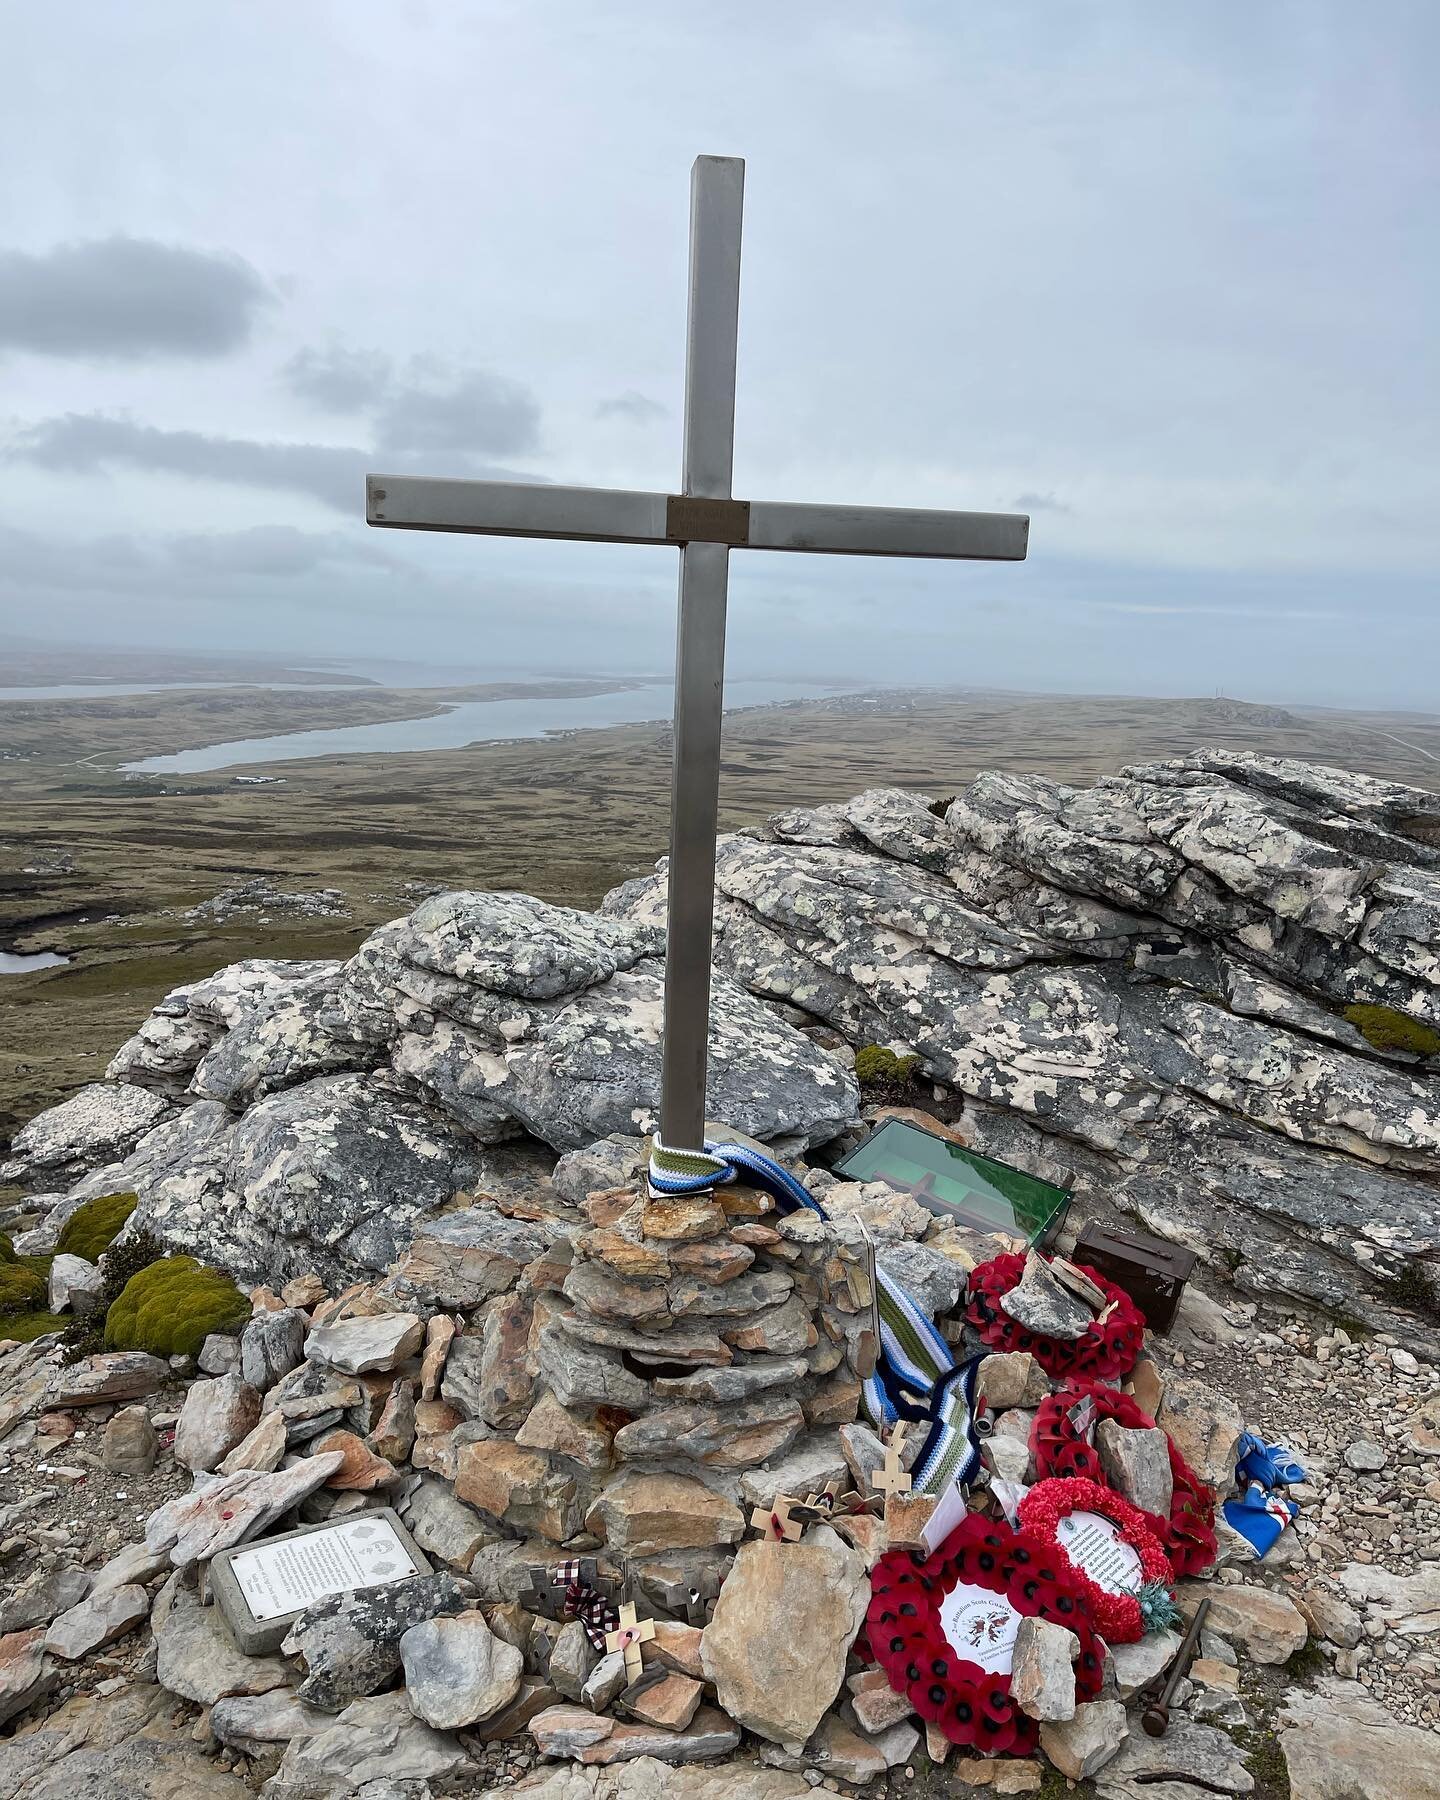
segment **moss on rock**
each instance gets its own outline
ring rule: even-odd
[[[197,1355],[207,1334],[231,1331],[249,1317],[250,1304],[228,1276],[187,1256],[172,1256],[153,1263],[131,1277],[106,1314],[105,1347],[111,1350],[142,1350],[161,1357]]]
[[[57,1252],[78,1256],[96,1264],[124,1226],[139,1202],[134,1192],[122,1192],[93,1198],[83,1203],[70,1217],[62,1228],[57,1243]]]
[[[899,1056],[884,1046],[872,1044],[861,1048],[856,1053],[854,1069],[856,1079],[862,1087],[907,1087],[917,1079],[921,1058],[915,1054]]]
[[[42,1332],[29,1329],[32,1316],[43,1313],[47,1319],[53,1316],[47,1312],[51,1256],[26,1256],[16,1252],[12,1241],[5,1233],[0,1233],[0,1338],[20,1338],[25,1341]]]
[[[1383,1005],[1358,1003],[1345,1007],[1344,1014],[1345,1019],[1356,1027],[1371,1046],[1379,1050],[1401,1051],[1426,1056],[1440,1055],[1440,1032],[1409,1015]]]

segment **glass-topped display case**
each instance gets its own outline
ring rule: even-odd
[[[915,1197],[928,1210],[982,1234],[1000,1232],[1026,1240],[1027,1248],[1041,1245],[1059,1227],[1071,1197],[1069,1191],[898,1119],[885,1120],[857,1149],[836,1166],[835,1173],[855,1182],[882,1181]]]

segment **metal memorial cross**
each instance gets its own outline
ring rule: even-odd
[[[377,527],[673,546],[680,554],[660,1139],[668,1149],[703,1150],[728,564],[731,549],[952,559],[1015,561],[1026,556],[1029,520],[1023,515],[737,500],[731,492],[744,163],[742,159],[701,156],[692,170],[688,314],[682,483],[679,494],[377,474],[367,477],[367,523]]]

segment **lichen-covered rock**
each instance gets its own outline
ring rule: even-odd
[[[385,1059],[386,1042],[370,1040],[343,1020],[334,1001],[341,977],[338,965],[281,988],[252,1007],[210,1048],[196,1067],[190,1083],[190,1092],[239,1110],[264,1095],[326,1074],[369,1069]]]
[[[969,1143],[1053,1179],[1069,1172],[1080,1195],[1139,1216],[1147,1228],[1221,1259],[1242,1283],[1385,1322],[1419,1350],[1422,1335],[1397,1301],[1407,1286],[1440,1297],[1440,1236],[1431,1189],[1440,1165],[1440,1071],[1412,1037],[1361,1030],[1346,1008],[1385,1008],[1430,1030],[1440,1026],[1440,796],[1363,776],[1273,759],[1209,751],[1072,788],[1031,775],[982,774],[937,818],[924,796],[880,789],[843,805],[777,815],[765,831],[721,841],[717,862],[717,965],[760,996],[799,1006],[856,1042],[904,1043],[921,1056],[925,1073],[964,1092]],[[605,902],[609,913],[662,924],[663,888],[657,881],[630,883]]]
[[[0,1181],[53,1189],[69,1186],[92,1170],[128,1155],[145,1135],[173,1113],[174,1103],[148,1090],[123,1082],[89,1084],[69,1099],[37,1116],[13,1137],[10,1159],[0,1166]]]
[[[305,1704],[336,1713],[352,1699],[373,1693],[388,1682],[401,1666],[401,1640],[412,1627],[440,1615],[455,1615],[465,1610],[466,1600],[450,1574],[440,1573],[354,1592],[332,1594],[314,1603],[294,1621],[282,1647],[286,1655],[302,1655],[308,1672],[296,1695]]]
[[[116,1060],[115,1071],[146,1081],[97,1085],[34,1121],[16,1138],[14,1178],[67,1189],[35,1248],[47,1250],[76,1202],[123,1185],[141,1196],[134,1223],[178,1249],[199,1254],[243,1277],[278,1284],[303,1270],[337,1286],[395,1263],[420,1222],[436,1222],[458,1189],[492,1187],[485,1148],[526,1131],[557,1149],[579,1148],[613,1131],[637,1135],[655,1126],[663,975],[658,934],[649,927],[546,905],[522,895],[453,894],[427,902],[409,918],[378,930],[347,965],[247,962],[172,993]],[[730,982],[717,981],[711,1051],[711,1106],[737,1130],[803,1144],[825,1141],[854,1118],[858,1099],[851,1076],[828,1054]],[[427,1255],[444,1285],[450,1248],[435,1237],[418,1256],[413,1278],[424,1286]],[[184,1086],[196,1099],[177,1116],[170,1096]],[[475,1304],[464,1291],[451,1304]]]
[[[407,1034],[397,1045],[394,1064],[484,1143],[512,1134],[517,1124],[562,1151],[577,1148],[613,1131],[654,1131],[657,1121],[664,969],[650,959],[568,999],[512,1009],[504,1036],[442,1020],[427,1035]],[[748,1135],[816,1143],[835,1136],[859,1109],[852,1077],[834,1059],[730,982],[718,979],[712,992],[709,1109]]]
[[[225,1241],[215,1222],[227,1209],[225,1178],[230,1141],[237,1121],[219,1102],[197,1101],[148,1132],[123,1161],[108,1163],[83,1179],[59,1200],[30,1235],[27,1248],[53,1250],[66,1223],[88,1201],[130,1191],[143,1198],[125,1229],[129,1234],[146,1227],[179,1249],[205,1248],[205,1239],[213,1235],[218,1244]],[[190,1230],[179,1237],[168,1236],[162,1222],[173,1214],[184,1220]],[[202,1231],[195,1228],[199,1220],[207,1221]]]
[[[793,810],[718,846],[711,1114],[770,1144],[815,1145],[849,1124],[859,1098],[851,1071],[790,1021],[807,1016],[850,1040],[916,1055],[923,1075],[962,1094],[966,1141],[1211,1257],[1243,1285],[1363,1317],[1425,1354],[1433,1347],[1406,1300],[1440,1302],[1440,1064],[1425,1033],[1440,1031],[1440,795],[1343,771],[1210,749],[1073,788],[1034,775],[982,773],[943,810],[920,795],[884,788],[811,811]],[[241,964],[169,995],[102,1083],[30,1123],[15,1139],[13,1175],[63,1196],[22,1248],[46,1252],[77,1201],[128,1188],[141,1196],[133,1224],[252,1280],[315,1271],[331,1288],[390,1265],[420,1224],[443,1217],[457,1189],[491,1188],[495,1160],[537,1140],[565,1152],[556,1190],[572,1201],[634,1179],[658,1094],[664,883],[628,882],[593,916],[505,894],[445,894],[373,933],[345,965]],[[566,1347],[557,1328],[537,1346],[542,1375],[569,1405],[626,1404],[625,1344]],[[920,1230],[877,1234],[882,1251],[909,1244],[910,1280],[949,1286]]]

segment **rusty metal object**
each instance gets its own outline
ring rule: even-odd
[[[1195,1657],[1201,1632],[1211,1604],[1207,1598],[1202,1599],[1182,1641],[1164,1677],[1157,1696],[1146,1704],[1142,1716],[1144,1731],[1153,1738],[1163,1736],[1169,1725],[1170,1703],[1179,1684]]]

